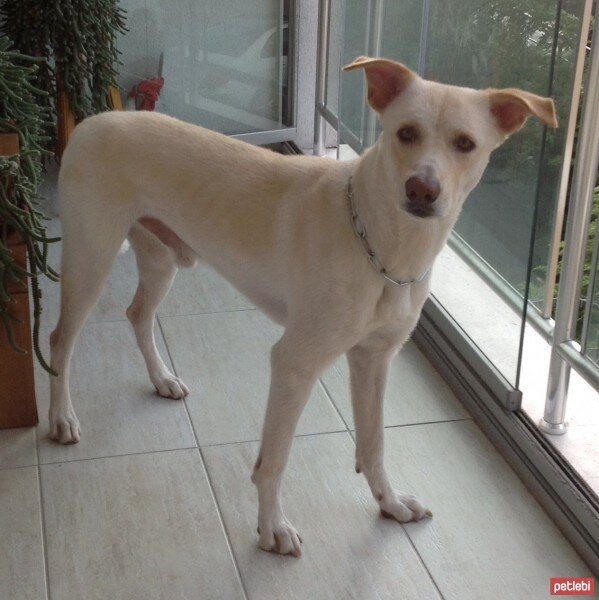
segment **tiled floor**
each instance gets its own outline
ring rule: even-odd
[[[386,401],[387,463],[397,487],[418,495],[436,514],[432,521],[402,525],[381,518],[363,477],[354,473],[352,425],[345,364],[341,360],[319,380],[298,430],[283,489],[287,513],[304,537],[304,557],[296,559],[264,553],[257,548],[255,491],[249,479],[257,451],[268,381],[268,352],[279,331],[224,282],[204,268],[180,273],[172,294],[160,311],[157,333],[163,354],[193,390],[185,402],[161,399],[154,394],[123,313],[135,286],[133,254],[120,256],[111,283],[80,338],[72,369],[72,395],[84,429],[81,443],[63,448],[47,440],[48,379],[40,369],[37,374],[41,421],[35,436],[31,430],[0,431],[0,596],[2,600],[159,599],[390,599],[548,599],[550,576],[583,576],[591,573],[412,343],[395,359]],[[57,315],[57,290],[45,284],[44,339]]]

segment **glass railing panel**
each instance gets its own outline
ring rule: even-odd
[[[532,120],[494,153],[484,177],[467,202],[449,246],[440,257],[433,279],[433,292],[463,330],[512,385],[517,387],[520,351],[530,267],[535,266],[534,293],[543,288],[542,272],[548,261],[548,248],[564,150],[565,128],[549,132],[539,122]],[[403,62],[428,78],[451,84],[478,88],[495,87],[519,87],[541,95],[554,97],[561,123],[567,122],[584,3],[543,0],[527,5],[507,0],[491,3],[480,0],[461,0],[454,4],[389,0],[382,3],[383,16],[378,54]],[[375,121],[364,103],[365,92],[362,73],[347,73],[341,81],[340,120],[361,142],[369,142]],[[344,51],[347,62],[372,48],[376,10],[381,3],[347,2]],[[502,322],[489,323],[490,314],[502,316]]]
[[[451,246],[463,256],[463,241],[467,246],[470,260],[477,271],[478,257],[487,270],[486,281],[491,282],[497,293],[496,303],[509,305],[515,314],[497,333],[503,341],[491,340],[483,312],[477,322],[471,322],[471,317],[480,307],[477,294],[465,289],[461,306],[470,321],[466,332],[512,384],[517,387],[523,317],[525,313],[530,266],[534,267],[532,291],[535,301],[544,302],[545,275],[549,257],[549,246],[564,150],[565,127],[553,131],[532,120],[494,153],[481,182],[472,193],[456,226]],[[449,11],[440,3],[431,3],[425,69],[427,77],[453,84],[479,88],[492,87],[517,87],[555,99],[559,121],[564,125],[568,118],[584,2],[563,3],[552,0],[540,0],[524,9],[520,3],[509,1],[489,3],[478,0],[461,0]]]

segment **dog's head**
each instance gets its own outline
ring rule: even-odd
[[[343,70],[364,69],[367,81],[369,105],[378,113],[383,130],[378,142],[385,165],[386,176],[391,177],[393,188],[397,190],[398,207],[417,218],[454,216],[458,214],[465,199],[480,180],[492,151],[522,126],[532,114],[551,127],[558,127],[553,100],[515,89],[494,89],[478,90],[447,85],[425,80],[399,62],[377,58],[359,57]]]

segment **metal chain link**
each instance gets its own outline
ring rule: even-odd
[[[355,208],[352,184],[352,176],[348,178],[347,192],[347,196],[350,212],[350,217],[353,229],[360,241],[366,253],[369,262],[374,269],[388,281],[399,287],[421,282],[426,278],[430,271],[429,267],[419,278],[411,280],[405,281],[396,280],[388,276],[387,272],[373,250],[368,240],[367,236],[366,227],[359,217]]]

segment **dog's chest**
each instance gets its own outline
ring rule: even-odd
[[[426,282],[407,286],[397,287],[390,285],[385,285],[377,302],[374,313],[374,319],[377,326],[386,325],[397,325],[401,326],[404,323],[409,324],[417,320],[429,290]]]

